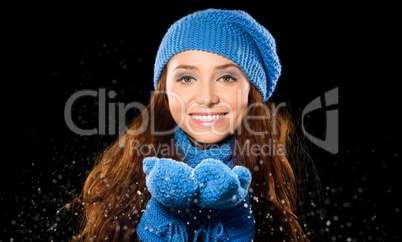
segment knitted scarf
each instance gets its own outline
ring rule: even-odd
[[[165,206],[152,197],[147,204],[146,209],[142,216],[137,228],[137,233],[142,241],[197,241],[198,238],[202,238],[202,241],[251,241],[254,237],[255,232],[254,229],[255,224],[254,217],[250,211],[249,197],[247,193],[245,200],[234,207],[229,209],[205,209],[198,207],[194,202],[186,209],[171,208]],[[176,148],[179,153],[190,167],[195,168],[203,159],[212,158],[221,161],[231,168],[237,163],[232,160],[232,151],[231,147],[233,140],[229,139],[219,145],[213,146],[209,149],[199,149],[193,146],[184,131],[177,126],[174,136]]]
[[[190,167],[194,168],[197,165],[203,160],[208,158],[212,158],[221,161],[227,165],[232,169],[236,164],[236,160],[232,161],[232,148],[233,140],[229,139],[225,142],[219,145],[213,145],[208,149],[199,149],[192,145],[189,139],[183,130],[178,126],[176,126],[177,130],[175,132],[174,136],[176,148],[179,153]]]

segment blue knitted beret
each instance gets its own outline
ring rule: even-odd
[[[243,71],[247,77],[257,88],[266,102],[272,94],[281,72],[281,65],[276,52],[276,43],[270,32],[246,12],[239,10],[230,10],[208,9],[201,11],[195,12],[180,19],[171,25],[161,42],[156,57],[154,68],[154,87],[156,88],[162,71],[165,66],[174,55],[187,50],[202,50],[220,55],[236,63]]]

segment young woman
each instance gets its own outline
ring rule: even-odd
[[[281,72],[281,67],[276,51],[275,41],[269,32],[244,11],[208,9],[185,16],[171,26],[162,40],[156,57],[154,73],[154,85],[156,90],[147,107],[131,124],[123,137],[106,149],[87,178],[82,193],[74,202],[82,211],[82,228],[74,240],[96,241],[100,240],[183,241],[305,241],[322,237],[322,221],[323,215],[322,195],[311,158],[299,146],[293,135],[295,129],[285,108],[276,109],[269,99],[273,92]]]

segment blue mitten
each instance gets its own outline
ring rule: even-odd
[[[143,169],[146,175],[146,185],[153,198],[154,198],[162,204],[169,207],[181,208],[188,207],[193,200],[198,190],[198,187],[192,176],[193,169],[185,163],[179,162],[172,159],[152,157],[143,159]]]
[[[209,208],[224,209],[233,207],[237,205],[246,197],[251,180],[251,172],[245,167],[241,166],[237,166],[231,169],[221,161],[213,159],[205,159],[194,168],[193,176],[198,186],[199,191],[198,194],[198,206],[205,208]]]

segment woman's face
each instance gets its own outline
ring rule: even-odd
[[[219,55],[203,51],[189,50],[180,53],[171,58],[167,66],[167,73],[166,86],[171,114],[176,123],[188,134],[200,142],[207,143],[212,143],[220,141],[232,133],[233,133],[242,121],[248,105],[248,96],[250,88],[250,83],[240,67],[230,60]]]

